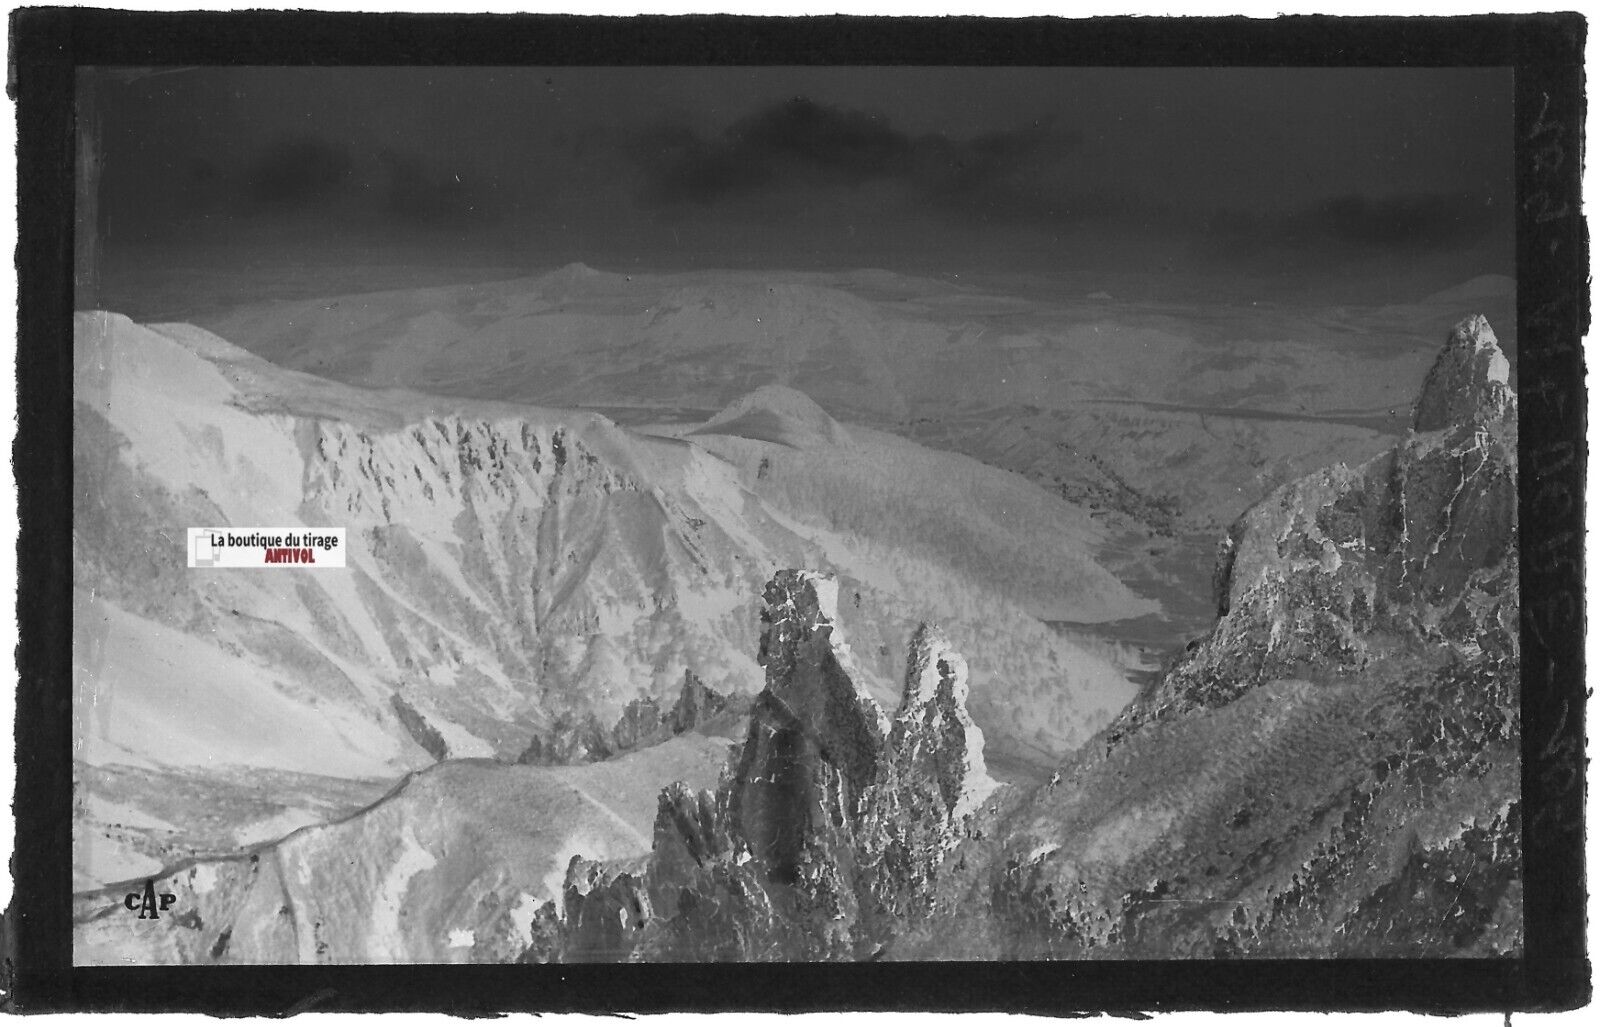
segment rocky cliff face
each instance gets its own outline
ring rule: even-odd
[[[968,895],[990,905],[997,951],[1020,958],[1208,955],[1500,955],[1521,945],[1517,494],[1515,400],[1505,388],[1505,362],[1484,319],[1471,317],[1454,329],[1417,402],[1416,431],[1391,451],[1357,468],[1337,466],[1287,485],[1251,509],[1234,527],[1218,561],[1220,621],[1109,729],[1009,819],[992,874]]]
[[[760,661],[766,669],[766,686],[757,698],[745,742],[716,790],[697,793],[680,785],[662,791],[651,860],[642,876],[606,872],[574,860],[566,893],[564,944],[556,958],[741,959],[842,959],[870,957],[910,918],[928,914],[940,865],[961,837],[970,815],[996,786],[984,768],[981,733],[966,713],[966,665],[937,628],[921,626],[912,642],[902,703],[891,720],[856,683],[853,657],[839,630],[835,581],[822,575],[784,570],[766,588]],[[621,931],[594,932],[587,924],[621,923]],[[633,921],[609,915],[618,909],[638,912]]]
[[[1468,660],[1517,658],[1516,400],[1505,388],[1506,363],[1485,320],[1475,316],[1456,326],[1426,382],[1416,408],[1417,429],[1403,443],[1360,467],[1335,466],[1291,483],[1255,505],[1234,526],[1219,552],[1217,576],[1220,620],[1214,635],[1185,658],[1154,692],[1135,704],[1111,731],[1114,739],[1136,724],[1186,709],[1220,706],[1258,684],[1281,678],[1332,679],[1357,675],[1411,653],[1432,652]]]

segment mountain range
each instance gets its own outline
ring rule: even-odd
[[[546,912],[560,927],[529,954],[538,960],[993,959],[1508,956],[1522,947],[1515,408],[1505,359],[1485,319],[1459,323],[1426,379],[1406,442],[1358,468],[1338,466],[1285,486],[1250,509],[1219,548],[1219,620],[1155,684],[1039,787],[998,786],[985,772],[982,735],[965,715],[966,663],[934,628],[913,637],[902,699],[892,720],[854,682],[829,582],[786,571],[769,584],[762,653],[768,679],[744,743],[713,792],[676,785],[662,791],[651,860],[643,867],[573,859],[562,898]]]
[[[77,962],[286,962],[1505,954],[1520,947],[1514,366],[1482,317],[1458,323],[1401,425],[1353,401],[1363,385],[1318,376],[1330,356],[1290,356],[1298,397],[1323,390],[1344,408],[1216,407],[1203,386],[1177,404],[1154,377],[1118,408],[1093,374],[1129,376],[1139,347],[1108,347],[1075,402],[1036,408],[984,385],[964,342],[945,365],[926,348],[954,309],[989,326],[1022,312],[978,291],[949,295],[897,276],[856,276],[853,301],[828,284],[678,283],[632,343],[599,329],[642,284],[577,266],[528,284],[232,315],[243,348],[193,324],[140,325],[105,312],[77,314],[74,453],[75,950]],[[292,524],[347,528],[347,568],[231,572],[186,567],[183,528]],[[177,915],[130,927],[120,897],[148,876],[179,897]],[[629,397],[650,376],[726,365],[702,393],[683,385]],[[769,322],[784,346],[728,335],[730,310]],[[605,381],[574,374],[580,338],[601,346]],[[1173,657],[1157,672],[1128,640],[1153,631]],[[1054,341],[1032,347],[1028,376],[1044,382]]]

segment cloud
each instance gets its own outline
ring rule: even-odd
[[[376,218],[421,223],[490,219],[502,206],[487,175],[472,162],[437,157],[393,146],[374,147],[307,133],[273,139],[247,156],[232,207],[242,213],[282,214],[305,210],[329,218]],[[199,154],[190,158],[186,169],[196,188],[227,183],[214,158]]]
[[[1344,194],[1323,199],[1288,211],[1269,214],[1231,210],[1215,211],[1207,228],[1215,238],[1242,244],[1337,244],[1361,247],[1431,249],[1472,245],[1504,223],[1507,211],[1488,194],[1429,192],[1412,192],[1383,196]]]
[[[422,154],[383,147],[377,154],[381,195],[386,212],[404,220],[424,222],[490,218],[500,205],[492,191],[473,174],[448,173],[435,169]]]
[[[955,141],[941,134],[912,135],[898,130],[880,115],[816,103],[802,96],[768,106],[730,126],[718,137],[707,139],[686,128],[667,126],[644,135],[636,152],[647,170],[641,201],[647,206],[706,205],[750,195],[793,189],[849,189],[872,185],[895,187],[905,199],[942,207],[963,208],[980,199],[1004,199],[1007,206],[1038,191],[1037,173],[1054,165],[1080,141],[1076,134],[1056,132],[1045,124]]]
[[[1330,198],[1302,213],[1294,224],[1311,234],[1358,245],[1432,247],[1458,245],[1480,239],[1498,220],[1499,211],[1482,195],[1430,192],[1378,197],[1349,194]]]
[[[245,176],[250,197],[261,203],[297,205],[323,197],[333,192],[349,177],[352,159],[346,149],[317,136],[301,135],[272,141],[254,158]]]

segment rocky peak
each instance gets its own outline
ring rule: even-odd
[[[1500,419],[1515,410],[1515,398],[1509,385],[1510,365],[1487,320],[1481,315],[1474,315],[1459,322],[1454,328],[1426,378],[1416,406],[1413,427],[1417,432],[1430,432],[1468,423],[1485,423]]]
[[[837,582],[828,576],[787,569],[778,573],[766,587],[759,663],[766,668],[766,686],[756,700],[734,788],[733,810],[740,833],[777,878],[795,876],[807,842],[826,826],[847,823],[863,791],[872,783],[884,751],[887,724],[879,706],[854,683],[848,649],[836,634]]]
[[[765,688],[757,702],[766,721],[790,723],[858,788],[870,783],[889,726],[876,702],[857,685],[853,655],[836,627],[838,585],[833,576],[787,569],[776,574],[764,591],[763,628],[757,662],[767,670]]]
[[[913,771],[934,781],[946,805],[948,819],[957,819],[971,812],[997,785],[988,775],[983,753],[983,736],[966,709],[968,686],[966,661],[938,627],[924,622],[915,632],[910,647],[902,704],[894,719],[890,739],[893,760],[903,771]]]
[[[580,716],[568,712],[557,715],[549,727],[534,734],[516,762],[524,764],[543,765],[566,765],[600,761],[653,745],[700,728],[719,717],[732,718],[743,714],[749,698],[724,694],[706,686],[692,670],[686,669],[678,697],[670,709],[663,710],[659,701],[648,694],[629,702],[611,729],[605,729],[591,712]]]
[[[667,724],[673,734],[681,734],[699,726],[727,710],[730,705],[730,697],[708,687],[690,670],[686,669],[683,684],[678,698],[667,716]]]
[[[652,908],[643,880],[619,867],[609,866],[575,855],[569,862],[562,891],[560,910],[564,921],[559,956],[562,962],[608,962],[620,959],[631,949],[639,931],[651,920]]]
[[[1229,703],[1256,685],[1277,679],[1336,680],[1358,674],[1376,661],[1401,659],[1445,644],[1463,658],[1516,652],[1517,556],[1515,399],[1508,387],[1509,365],[1485,319],[1474,315],[1455,326],[1422,387],[1413,436],[1360,467],[1334,466],[1288,483],[1245,512],[1220,547],[1216,576],[1220,619],[1211,637],[1193,646],[1161,685],[1122,714],[1110,737],[1119,740],[1135,724],[1195,706],[1215,707]]]
[[[902,701],[892,722],[857,684],[850,655],[836,622],[837,583],[829,576],[786,569],[768,583],[759,661],[766,669],[766,686],[755,701],[747,736],[715,793],[671,786],[660,795],[651,862],[644,875],[653,920],[638,932],[634,949],[654,959],[857,959],[881,949],[914,918],[933,908],[942,865],[963,836],[966,819],[997,786],[985,769],[982,734],[967,712],[967,664],[940,629],[924,623],[912,638]],[[581,894],[569,887],[568,930],[620,918],[624,911],[643,909],[631,879]],[[620,939],[610,933],[585,950],[599,952]],[[586,912],[574,916],[572,902],[586,904]]]

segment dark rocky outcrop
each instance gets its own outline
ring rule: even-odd
[[[766,670],[766,685],[752,709],[751,724],[735,779],[732,801],[736,830],[777,881],[797,881],[811,840],[848,823],[883,757],[887,725],[875,702],[857,687],[846,667],[848,651],[834,634],[836,587],[833,581],[795,572],[782,572],[767,586],[759,662]]]
[[[438,730],[429,723],[426,718],[399,694],[391,694],[391,707],[399,720],[413,740],[437,761],[443,761],[449,757],[448,745]]]
[[[642,880],[634,873],[574,855],[569,865],[563,887],[562,905],[565,913],[559,958],[563,962],[612,962],[625,958],[631,951],[639,933],[652,919],[652,907]]]
[[[889,739],[890,764],[910,779],[930,783],[937,791],[939,818],[947,823],[971,812],[993,785],[987,774],[983,752],[983,737],[965,708],[968,694],[966,661],[937,627],[923,623],[913,637],[909,654],[905,690],[901,707],[894,720]]]
[[[938,628],[923,624],[914,635],[910,650],[904,696],[890,732],[887,758],[866,804],[862,821],[877,859],[868,869],[866,886],[887,922],[899,924],[929,915],[934,905],[934,890],[944,858],[964,834],[964,825],[997,786],[988,775],[983,754],[983,737],[967,713],[967,665]]]
[[[729,713],[743,714],[745,704],[740,698],[724,694],[708,687],[692,671],[686,670],[682,687],[677,700],[664,719],[665,724],[673,735],[681,734],[709,723],[718,717]]]
[[[692,671],[686,670],[680,692],[672,707],[664,711],[657,700],[647,695],[628,703],[611,729],[604,728],[593,714],[557,716],[550,727],[534,735],[516,762],[527,765],[566,765],[595,762],[660,743],[690,731],[731,722],[742,716],[748,705],[748,698],[723,694],[706,686]]]
[[[533,735],[517,760],[517,764],[543,766],[568,765],[602,761],[614,754],[613,740],[609,733],[592,714],[576,715],[564,713],[556,716],[549,727]]]
[[[746,740],[715,792],[672,786],[661,793],[652,855],[639,898],[635,878],[584,870],[587,889],[568,890],[567,922],[572,933],[631,909],[646,911],[627,957],[672,960],[862,958],[880,950],[907,919],[928,911],[940,864],[962,836],[963,824],[995,786],[985,770],[981,734],[966,712],[966,664],[939,630],[924,624],[913,638],[903,701],[892,721],[857,684],[852,656],[837,627],[836,584],[830,577],[784,570],[767,586],[760,659],[767,684],[755,701]]]

